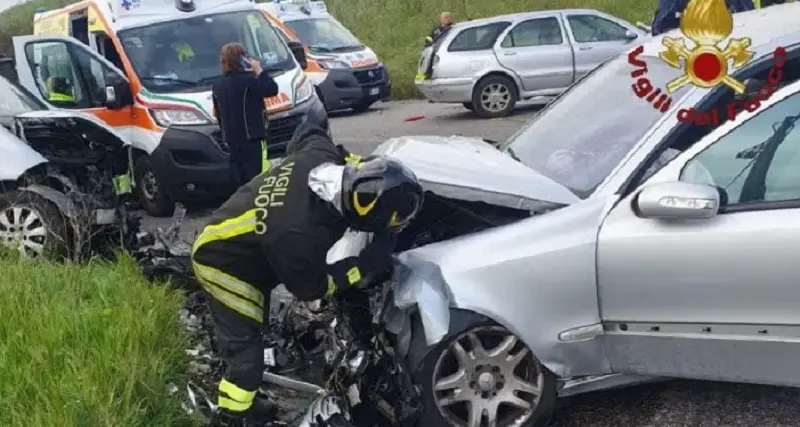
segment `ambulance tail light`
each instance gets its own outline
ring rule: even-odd
[[[210,120],[202,113],[198,110],[192,109],[176,109],[154,108],[148,109],[149,113],[158,126],[165,128],[173,125],[180,126],[205,125],[212,124]]]

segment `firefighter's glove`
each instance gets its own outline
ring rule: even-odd
[[[393,253],[396,241],[396,235],[387,232],[374,235],[373,239],[361,252],[357,257],[348,257],[329,266],[327,298],[352,287],[366,287],[375,284],[377,280],[393,268]]]

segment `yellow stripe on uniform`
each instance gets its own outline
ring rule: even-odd
[[[264,296],[258,288],[250,284],[232,276],[220,270],[194,262],[193,265],[195,274],[201,278],[218,286],[231,293],[236,294],[263,308],[264,300]]]
[[[268,149],[267,142],[266,140],[262,140],[261,144],[262,154],[262,166],[261,171],[262,173],[267,171],[271,168],[271,164],[268,157]]]
[[[223,221],[217,224],[206,226],[196,240],[193,246],[192,254],[203,245],[214,241],[225,240],[255,231],[256,217],[256,212],[254,208],[245,212],[240,216]]]
[[[245,411],[251,407],[256,395],[256,391],[249,391],[242,389],[223,378],[219,385],[219,390],[220,394],[218,400],[218,406],[232,411],[241,412]]]
[[[216,285],[198,277],[198,279],[203,287],[214,299],[233,310],[259,323],[263,323],[263,309],[257,306],[253,303],[228,292]]]

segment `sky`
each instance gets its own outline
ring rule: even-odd
[[[10,7],[19,3],[22,3],[26,0],[0,0],[0,12]]]

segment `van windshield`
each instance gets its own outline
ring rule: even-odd
[[[311,18],[287,21],[285,25],[289,27],[299,38],[305,44],[313,51],[324,52],[343,52],[360,50],[364,47],[354,35],[335,19],[328,17],[322,18]]]
[[[276,75],[295,68],[296,64],[291,53],[260,11],[242,11],[176,20],[119,31],[119,37],[126,53],[142,84],[147,90],[156,93],[204,91],[220,80],[220,48],[227,43],[236,42],[243,44],[249,56],[260,60],[264,69]]]

